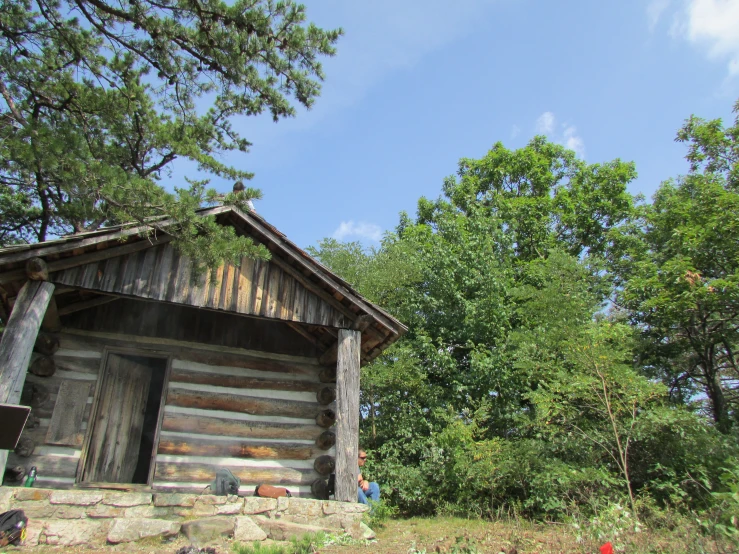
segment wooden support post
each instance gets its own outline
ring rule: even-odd
[[[21,289],[0,342],[0,403],[18,404],[20,399],[33,348],[40,326],[53,293],[54,285],[43,281],[28,281]],[[0,449],[0,477],[4,472],[7,456],[7,451]]]
[[[359,406],[360,384],[360,355],[361,333],[355,330],[341,329],[338,336],[337,369],[337,427],[336,458],[336,477],[335,500],[346,502],[357,502],[357,491],[359,470],[358,463]]]

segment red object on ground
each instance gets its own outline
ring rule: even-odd
[[[611,542],[606,543],[600,547],[600,550],[601,554],[614,554],[613,546],[612,546]]]

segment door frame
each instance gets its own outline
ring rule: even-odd
[[[113,347],[105,346],[102,353],[98,376],[89,418],[75,477],[75,484],[86,483],[82,478],[87,460],[88,451],[94,428],[94,419],[97,414],[101,394],[108,377],[108,358],[110,354],[125,354],[166,360],[164,378],[160,400],[160,407],[155,432],[148,476],[146,485],[151,487],[153,480],[155,468],[155,460],[158,448],[162,423],[164,415],[172,366],[173,355],[171,353],[153,349],[139,348]]]

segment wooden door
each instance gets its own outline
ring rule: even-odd
[[[152,371],[146,364],[146,358],[133,355],[109,353],[96,412],[91,420],[93,427],[81,480],[88,482],[131,483],[136,468]]]

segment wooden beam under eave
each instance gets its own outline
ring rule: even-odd
[[[340,341],[340,333],[339,335],[339,339],[334,343],[331,346],[319,359],[319,363],[323,365],[333,365],[337,360],[338,348]],[[374,321],[373,315],[362,315],[357,318],[351,327],[351,330],[359,331],[360,335],[360,344],[361,342],[361,334],[367,330]]]
[[[48,272],[51,273],[78,266],[132,253],[158,245],[164,244],[172,240],[172,237],[168,235],[161,235],[161,236],[144,239],[118,246],[74,256],[70,256],[57,260],[48,262]],[[25,269],[18,269],[0,273],[0,284],[19,280],[23,278],[27,275]]]
[[[119,296],[102,295],[91,299],[69,305],[58,310],[59,316],[67,315],[90,308],[106,304],[119,299]]]
[[[357,502],[357,491],[359,470],[357,462],[358,458],[359,410],[360,380],[360,354],[361,334],[358,330],[340,329],[339,335],[337,363],[336,436],[336,479],[335,500],[345,502]]]

